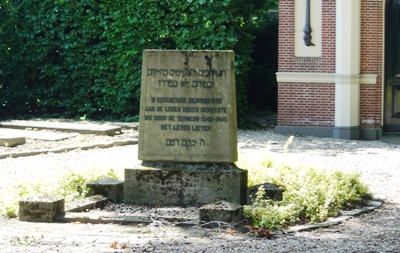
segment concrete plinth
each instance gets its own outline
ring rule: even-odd
[[[56,215],[64,212],[64,205],[65,203],[62,197],[49,196],[43,195],[42,196],[32,197],[20,200],[19,203],[19,221],[42,222],[51,222],[55,221]]]
[[[175,163],[166,164],[154,163],[145,163],[135,168],[125,169],[124,197],[125,203],[138,205],[181,206],[200,206],[205,204],[223,200],[231,203],[244,204],[247,202],[247,171],[242,170],[233,165],[211,164],[197,164]]]

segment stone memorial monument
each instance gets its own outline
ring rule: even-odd
[[[246,203],[247,189],[247,172],[237,168],[234,164],[237,159],[237,128],[234,59],[234,51],[207,51],[145,50],[143,54],[142,77],[140,110],[139,149],[138,157],[144,162],[139,167],[126,169],[124,190],[125,202],[130,204],[151,205],[200,205],[223,200],[241,204]]]

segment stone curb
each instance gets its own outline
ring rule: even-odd
[[[60,153],[69,151],[77,149],[86,150],[96,148],[109,148],[115,146],[133,145],[138,143],[138,139],[136,138],[132,138],[130,139],[120,140],[91,144],[85,145],[69,146],[51,149],[41,150],[30,150],[18,152],[16,152],[0,153],[0,159],[11,157],[12,158],[30,156],[42,154],[53,153]]]
[[[181,227],[192,226],[196,226],[199,224],[199,220],[195,219],[188,219],[177,221],[178,219],[175,217],[165,217],[161,216],[156,218],[150,218],[150,216],[119,215],[115,214],[99,213],[100,214],[90,213],[83,213],[67,212],[63,215],[56,216],[56,222],[61,223],[66,223],[77,222],[95,224],[117,224],[121,225],[144,224],[150,224],[156,222],[165,225],[171,225]]]
[[[350,211],[344,211],[341,216],[337,217],[328,218],[327,221],[319,223],[294,226],[288,229],[284,230],[285,233],[290,233],[307,231],[314,230],[322,228],[325,228],[338,225],[343,222],[358,216],[375,210],[383,205],[383,201],[381,200],[373,200],[368,202],[366,207],[358,209],[348,210]]]

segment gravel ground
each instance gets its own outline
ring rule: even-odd
[[[345,222],[338,226],[314,231],[289,234],[275,236],[272,240],[260,239],[238,234],[231,235],[225,232],[207,234],[202,230],[194,230],[203,234],[202,239],[190,240],[180,244],[174,236],[166,236],[167,240],[161,240],[159,234],[167,235],[176,228],[165,227],[158,230],[146,230],[152,237],[145,243],[130,241],[125,249],[105,249],[101,243],[85,244],[59,242],[60,246],[55,250],[52,245],[38,239],[35,243],[36,247],[19,247],[10,245],[10,240],[2,238],[0,233],[0,251],[5,252],[240,252],[388,252],[400,252],[400,189],[400,166],[399,145],[377,141],[354,141],[309,137],[295,136],[287,148],[284,147],[290,137],[275,134],[271,131],[239,131],[238,138],[239,159],[260,159],[267,157],[273,160],[280,160],[290,164],[302,164],[358,172],[362,174],[362,179],[370,188],[375,197],[383,199],[385,203],[380,209]],[[67,170],[76,171],[89,168],[126,168],[138,163],[137,156],[137,144],[103,149],[77,150],[63,153],[39,155],[27,157],[0,159],[0,187],[23,179],[28,180],[55,175]],[[57,142],[57,146],[81,143],[99,143],[105,138],[120,139],[129,138],[136,134],[133,130],[114,137],[94,136],[79,136],[74,139]],[[29,141],[24,148],[41,149],[52,144],[41,141]],[[0,223],[0,232],[15,224],[19,221],[2,219]],[[92,227],[88,233],[97,234],[100,227]],[[116,229],[122,237],[124,228]],[[101,225],[109,229],[117,225]],[[79,228],[85,224],[74,224]],[[0,153],[5,152],[4,148],[0,148]]]

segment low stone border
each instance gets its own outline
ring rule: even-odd
[[[203,226],[201,220],[201,215],[199,215],[199,219],[181,219],[178,217],[170,217],[166,216],[154,217],[150,215],[144,216],[136,215],[131,215],[115,214],[111,212],[104,212],[102,211],[93,213],[89,212],[85,212],[86,210],[98,208],[105,203],[108,198],[100,195],[95,195],[83,200],[79,200],[73,203],[66,204],[65,213],[61,213],[55,217],[55,222],[67,223],[72,222],[77,222],[95,224],[118,224],[122,225],[139,224],[149,224],[154,223],[166,225],[170,225],[184,227],[190,227]],[[375,210],[383,205],[383,200],[373,200],[368,202],[366,207],[347,211],[344,211],[341,216],[328,218],[327,221],[318,223],[300,225],[291,227],[288,229],[282,229],[272,232],[273,235],[308,231],[331,227],[358,216]],[[221,224],[233,224],[222,221],[209,221],[207,222],[213,225],[210,227],[215,227]]]
[[[51,149],[41,150],[30,150],[18,152],[16,152],[0,153],[0,159],[8,158],[9,157],[13,158],[30,156],[42,154],[53,153],[60,153],[69,151],[77,149],[86,150],[96,148],[108,148],[116,146],[120,146],[137,144],[139,139],[135,138],[131,138],[133,139],[118,140],[92,144],[84,145],[70,146]]]
[[[194,227],[200,225],[200,219],[191,219],[179,220],[179,217],[158,217],[155,219],[149,216],[118,215],[107,212],[91,213],[78,213],[68,212],[63,215],[56,217],[56,222],[79,222],[97,224],[102,224],[109,223],[125,225],[142,223],[147,224],[158,222],[167,225],[167,224],[175,226],[186,227],[190,226]],[[318,223],[300,225],[291,227],[288,229],[284,229],[272,232],[272,234],[284,234],[314,230],[322,228],[326,228],[338,225],[345,221],[366,213],[371,212],[382,206],[384,201],[380,200],[373,200],[368,202],[366,207],[347,211],[344,211],[341,216],[328,218],[327,221]],[[212,221],[208,223],[216,223],[212,227],[216,227],[219,223],[229,224],[225,222],[217,221]]]
[[[36,221],[57,222],[77,222],[97,224],[102,223],[115,223],[124,225],[142,223],[144,224],[157,223],[165,225],[184,226],[199,226],[201,222],[214,223],[235,224],[242,223],[243,211],[243,206],[222,201],[204,205],[199,210],[199,219],[188,219],[174,215],[170,217],[166,216],[155,217],[148,213],[148,215],[127,215],[101,211],[93,213],[85,212],[91,209],[102,208],[107,201],[120,202],[116,200],[121,198],[116,196],[123,193],[116,190],[117,186],[123,184],[123,181],[106,178],[102,179],[88,183],[87,187],[91,189],[93,195],[86,198],[78,200],[72,203],[64,204],[64,199],[62,199],[62,208],[60,208],[52,202],[50,204],[55,206],[59,213],[54,213],[55,208],[47,208],[50,197],[40,198],[33,198],[28,201],[21,200],[19,203],[26,213],[21,220],[36,222]],[[367,202],[366,206],[362,208],[343,211],[340,216],[328,218],[325,222],[300,225],[272,232],[274,234],[282,234],[307,231],[334,226],[359,215],[373,211],[383,205],[383,201],[379,199],[375,199]],[[37,219],[37,213],[46,218],[43,220]],[[47,209],[54,211],[47,214]],[[140,207],[136,210],[146,210]],[[44,204],[45,208],[40,209]],[[35,208],[31,207],[35,204]]]

